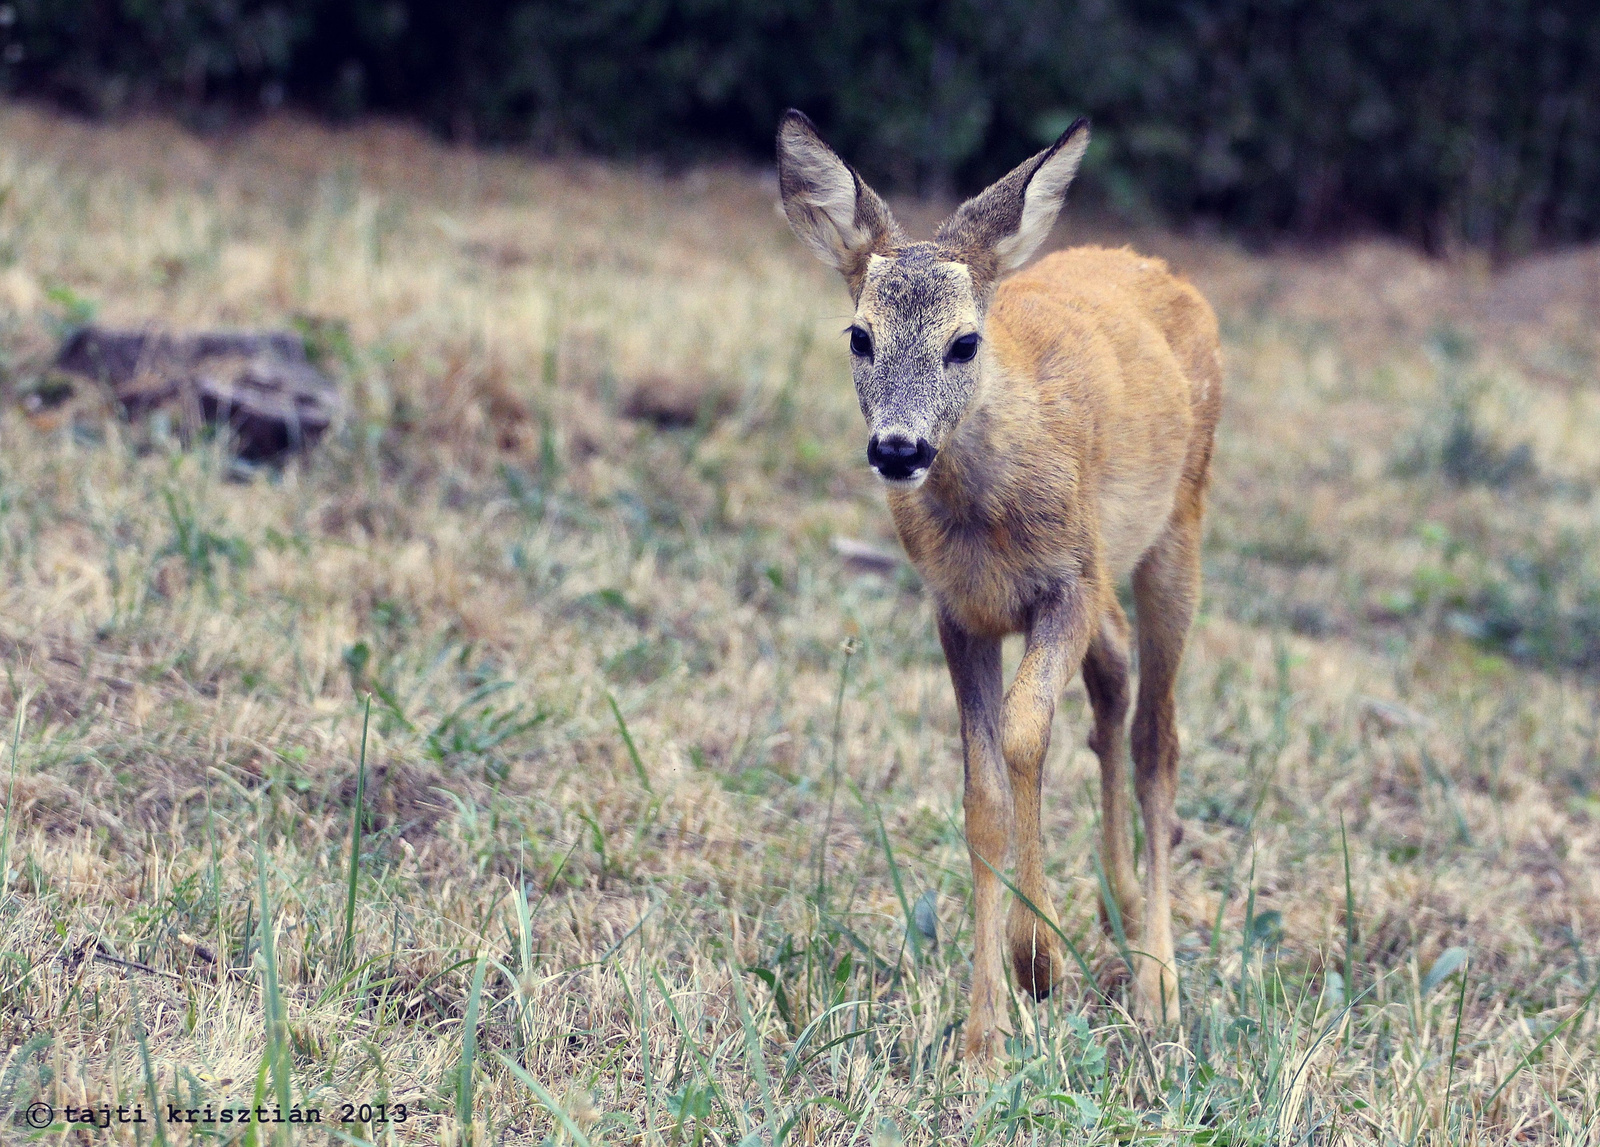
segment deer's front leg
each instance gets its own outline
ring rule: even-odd
[[[997,874],[1003,871],[1011,839],[1013,813],[1012,795],[1000,744],[1001,694],[1000,640],[971,634],[941,612],[938,626],[959,709],[964,765],[964,815],[973,875],[975,922],[975,942],[969,1014],[966,1023],[966,1053],[969,1059],[985,1063],[993,1058],[1010,1027],[1007,1015],[1003,949],[1004,921],[1001,910],[1003,886]]]
[[[1062,954],[1053,926],[1057,920],[1044,875],[1041,827],[1042,774],[1057,700],[1068,679],[1082,661],[1092,633],[1093,611],[1084,604],[1089,596],[1080,583],[1072,583],[1050,593],[1035,606],[1028,620],[1025,653],[1003,703],[1002,744],[1014,795],[1017,850],[1016,885],[1031,906],[1020,897],[1012,900],[1007,923],[1008,941],[1019,987],[1040,1000],[1048,996],[1061,974]]]

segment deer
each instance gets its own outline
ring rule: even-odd
[[[961,205],[925,240],[910,240],[883,200],[796,109],[779,121],[777,149],[780,202],[796,237],[844,278],[855,309],[847,334],[854,385],[868,431],[866,461],[883,481],[896,534],[930,597],[958,709],[975,932],[964,1053],[969,1061],[990,1065],[1011,1033],[1004,955],[1007,948],[1020,991],[1042,1001],[1064,980],[1057,915],[1045,880],[1041,814],[1043,770],[1058,698],[1080,670],[1094,720],[1088,742],[1100,765],[1104,928],[1120,926],[1130,950],[1134,1015],[1152,1031],[1181,1020],[1172,925],[1171,854],[1180,833],[1175,809],[1180,751],[1176,702],[1178,671],[1197,604],[1204,500],[1223,397],[1218,321],[1202,295],[1158,258],[1093,246],[1059,250],[1022,269],[1049,237],[1090,140],[1088,120],[1077,119],[1055,142]],[[1013,681],[1003,689],[1002,639],[1018,633],[1025,644]],[[1145,835],[1142,880],[1135,867],[1128,762]],[[1119,602],[1117,585],[1130,578],[1137,632]],[[1137,641],[1137,700],[1128,737],[1133,641]],[[1002,918],[1007,884],[1017,892]],[[1003,876],[1015,845],[1014,878]]]

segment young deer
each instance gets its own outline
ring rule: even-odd
[[[857,308],[849,333],[855,385],[869,431],[867,459],[885,481],[897,534],[932,595],[959,711],[964,758],[964,811],[974,885],[975,949],[966,1045],[968,1057],[987,1061],[1008,1028],[1002,934],[1022,989],[1043,999],[1058,981],[1063,967],[1058,938],[1019,897],[1002,926],[1002,872],[1016,832],[1016,888],[1054,922],[1054,908],[1043,876],[1040,810],[1042,772],[1057,697],[1080,665],[1096,723],[1089,739],[1102,767],[1103,868],[1135,957],[1137,1011],[1149,1023],[1174,1023],[1178,1016],[1169,886],[1178,757],[1174,683],[1198,593],[1203,496],[1222,398],[1219,330],[1207,302],[1159,261],[1122,250],[1079,248],[1058,252],[1002,283],[999,276],[1022,265],[1048,237],[1089,140],[1086,120],[958,209],[927,243],[908,239],[881,200],[795,110],[779,124],[778,163],[783,207],[798,238],[843,275]],[[1133,864],[1125,739],[1130,687],[1129,624],[1116,596],[1116,579],[1131,573],[1138,625],[1138,702],[1132,732],[1135,786],[1146,827],[1142,892]],[[1021,631],[1026,646],[1016,677],[1002,696],[1001,639]]]

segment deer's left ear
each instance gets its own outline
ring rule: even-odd
[[[1028,160],[963,205],[938,229],[937,241],[970,265],[979,277],[991,278],[1026,262],[1049,235],[1062,206],[1066,192],[1087,149],[1090,134],[1088,120],[1080,117],[1047,149]]]

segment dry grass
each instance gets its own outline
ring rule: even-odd
[[[408,1122],[347,1132],[403,1142],[807,1142],[1590,1143],[1598,1134],[1600,773],[1600,573],[1594,564],[1600,472],[1600,255],[1588,251],[1497,274],[1380,245],[1265,257],[1158,234],[1132,237],[1192,275],[1223,316],[1230,383],[1209,535],[1207,596],[1184,673],[1178,928],[1188,1027],[1155,1043],[1125,1022],[1123,959],[1096,926],[1095,777],[1080,686],[1062,704],[1048,769],[1047,855],[1082,972],[1045,1006],[1018,1005],[1012,1062],[992,1081],[957,1064],[969,928],[955,716],[925,597],[908,571],[865,573],[834,551],[836,535],[893,545],[882,498],[859,459],[862,434],[842,350],[844,292],[790,240],[760,178],[715,170],[679,178],[451,151],[382,125],[336,134],[288,122],[209,142],[157,122],[102,129],[12,107],[0,112],[0,328],[10,395],[0,426],[0,606],[8,807],[0,918],[0,1099],[8,1104],[243,1103],[286,1093],[334,1118],[340,1102],[406,1103]],[[218,446],[181,449],[169,427],[122,423],[91,390],[49,409],[34,401],[59,327],[92,307],[106,323],[301,325],[343,383],[352,415],[311,457],[280,472],[238,473]],[[344,960],[352,823],[360,812],[353,955]],[[154,1125],[65,1134],[67,1142],[153,1142]],[[373,694],[364,793],[356,808],[364,697]],[[164,1126],[172,1144],[240,1130]]]

